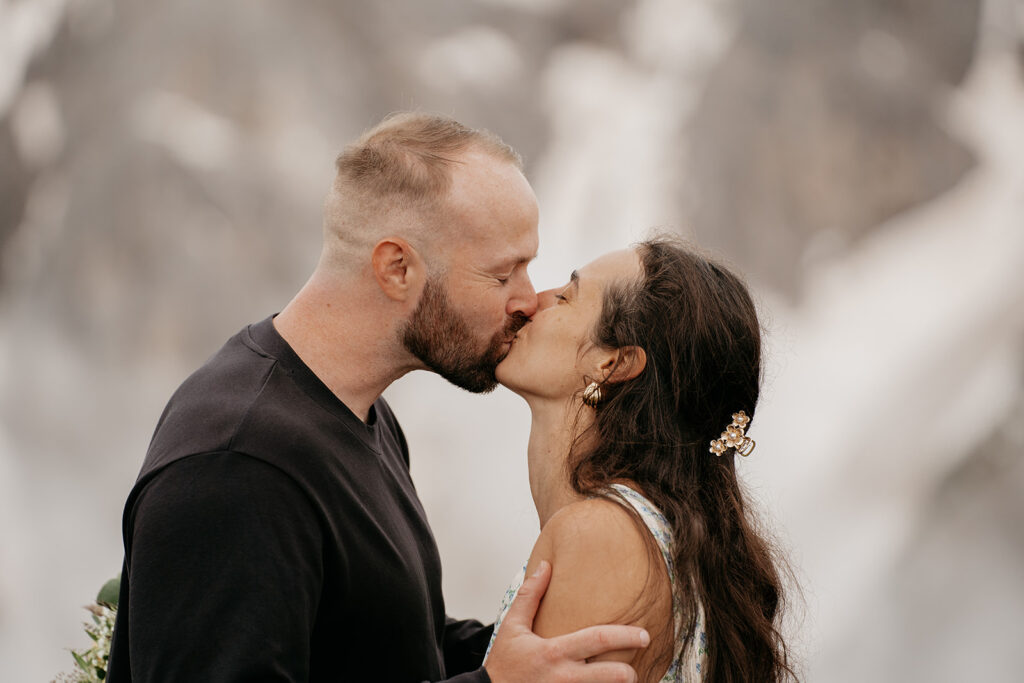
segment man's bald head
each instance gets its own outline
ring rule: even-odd
[[[324,238],[324,257],[331,265],[347,269],[361,264],[377,242],[387,236],[402,236],[432,261],[438,239],[443,237],[445,207],[452,183],[452,167],[461,163],[468,152],[480,152],[521,169],[522,160],[512,148],[488,131],[469,128],[448,117],[417,113],[398,113],[390,116],[347,147],[336,159],[337,174],[325,203]]]

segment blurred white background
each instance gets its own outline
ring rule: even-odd
[[[750,431],[759,448],[740,470],[766,521],[790,556],[803,590],[788,627],[808,681],[1019,681],[1024,667],[1019,625],[1024,619],[1024,140],[1024,0],[440,0],[426,4],[410,0],[221,0],[0,0],[0,653],[5,681],[46,681],[72,664],[68,648],[86,646],[82,607],[121,566],[120,512],[163,404],[180,381],[241,326],[279,310],[304,281],[318,254],[320,207],[339,148],[393,109],[436,110],[496,132],[521,151],[541,204],[541,256],[530,271],[538,289],[556,285],[575,267],[661,227],[687,234],[745,272],[763,311],[769,349],[763,400]],[[386,392],[411,441],[414,476],[441,548],[449,613],[492,620],[505,585],[525,559],[538,529],[525,475],[528,410],[507,391],[472,397],[425,373],[413,373]]]

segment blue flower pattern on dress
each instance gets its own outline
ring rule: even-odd
[[[703,607],[699,604],[694,633],[685,638],[681,634],[684,617],[679,599],[673,599],[673,616],[675,624],[676,646],[672,663],[659,683],[702,683],[707,653],[707,640]],[[666,518],[652,503],[635,490],[620,484],[611,484],[616,495],[607,495],[611,499],[630,506],[638,513],[657,542],[667,567],[674,596],[675,592],[675,576],[673,571],[671,530]],[[490,652],[501,624],[511,604],[525,580],[525,564],[506,591],[495,623],[494,631],[485,655],[484,662]],[[688,640],[693,642],[691,647],[683,648]]]

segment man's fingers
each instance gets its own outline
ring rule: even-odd
[[[620,650],[632,650],[644,648],[650,643],[650,637],[646,630],[638,627],[617,625],[603,625],[590,627],[573,633],[558,637],[562,651],[569,659],[580,661],[609,652]]]
[[[586,664],[583,670],[585,674],[580,680],[589,683],[636,683],[638,678],[633,668],[628,664],[620,662],[599,662]]]
[[[511,627],[516,631],[526,630],[532,631],[533,624],[541,599],[546,591],[551,577],[551,570],[550,563],[542,560],[534,573],[524,581],[511,605],[502,623],[502,631],[507,627]]]
[[[532,632],[533,622],[551,578],[551,564],[542,560],[533,575],[526,579],[506,614],[487,665],[488,672],[493,681],[546,680],[583,681],[590,683],[635,683],[637,679],[635,672],[629,665],[621,662],[606,662],[584,663],[588,658],[615,651],[641,649],[650,644],[650,637],[644,629],[633,626],[608,625],[596,626],[547,640],[538,637]]]

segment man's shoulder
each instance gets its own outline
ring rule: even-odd
[[[147,453],[143,471],[161,467],[178,458],[200,452],[228,450],[236,429],[259,395],[275,365],[275,359],[263,353],[246,341],[247,329],[232,337],[199,368],[186,378],[172,395],[160,417]]]
[[[276,505],[284,499],[291,505],[305,498],[303,488],[286,472],[266,461],[233,451],[214,451],[194,454],[176,459],[139,481],[130,498],[130,507],[145,498],[150,506],[173,511],[229,508],[234,509],[266,506],[272,502]]]

